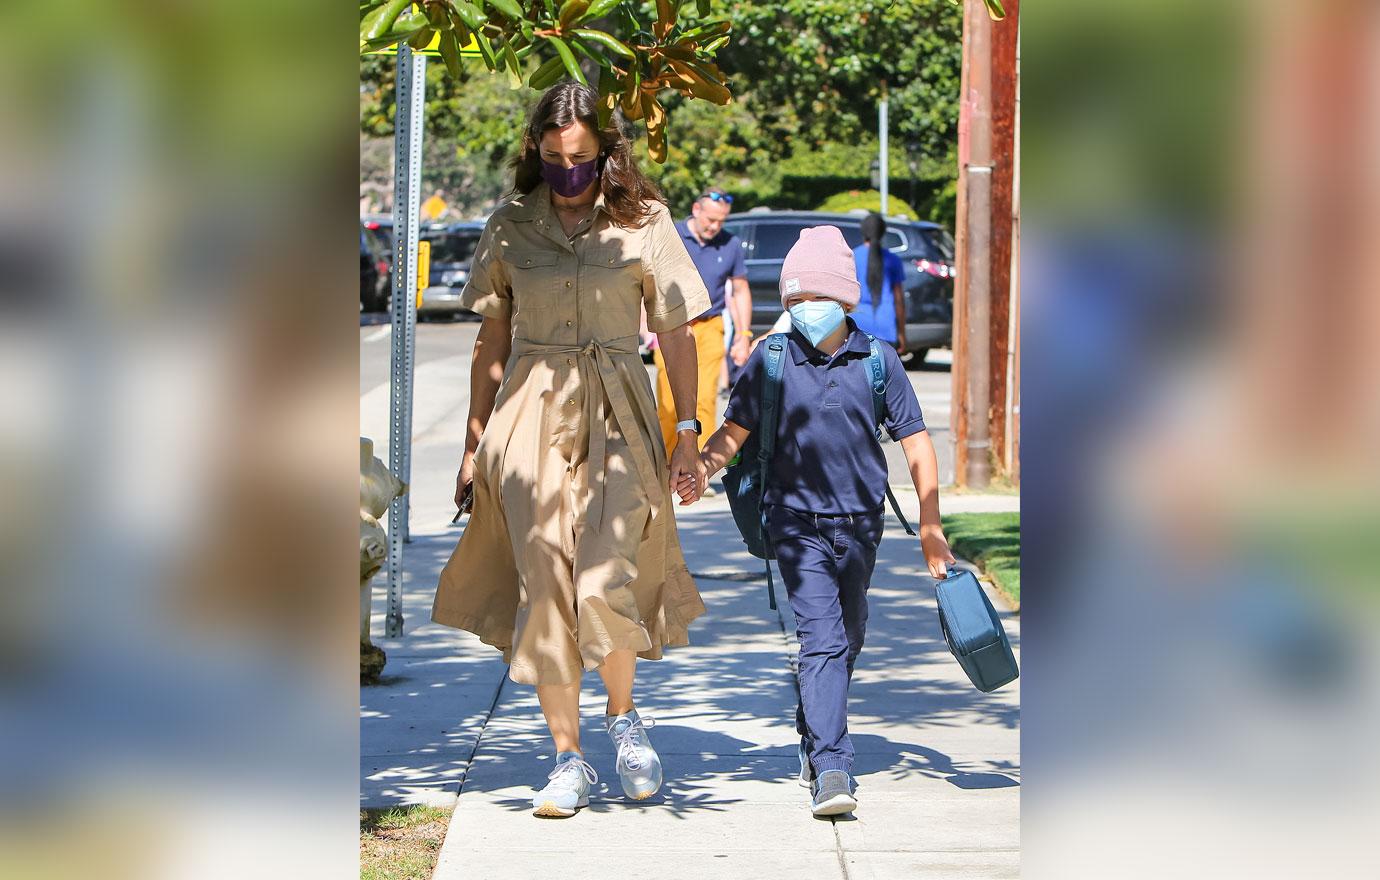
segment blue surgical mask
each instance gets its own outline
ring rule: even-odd
[[[830,300],[818,300],[799,303],[789,308],[792,322],[805,336],[816,347],[842,324],[845,318],[845,313],[840,303]]]

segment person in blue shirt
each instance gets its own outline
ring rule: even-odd
[[[853,250],[856,276],[860,285],[860,303],[851,316],[859,328],[881,340],[888,342],[903,356],[906,352],[905,334],[906,314],[904,300],[904,266],[899,256],[881,245],[887,228],[884,219],[876,213],[870,213],[862,220],[861,227],[864,243]]]
[[[710,187],[693,203],[691,216],[676,225],[687,252],[698,270],[710,297],[710,308],[690,321],[697,353],[698,379],[696,418],[700,424],[696,431],[713,424],[716,412],[719,382],[726,354],[738,364],[744,363],[749,353],[751,301],[741,240],[723,228],[734,198],[719,187]],[[667,453],[671,454],[680,438],[676,408],[663,356],[658,347],[653,353],[657,369],[657,412]],[[731,349],[725,347],[725,313],[733,318],[734,337]],[[731,279],[732,297],[725,297]]]
[[[877,431],[868,364],[870,340],[849,315],[860,299],[850,250],[837,227],[823,226],[804,230],[783,264],[780,293],[793,322],[785,352],[775,453],[763,496],[768,532],[796,620],[800,648],[797,729],[800,734],[801,783],[811,785],[813,813],[831,816],[857,808],[851,776],[854,753],[847,731],[847,695],[851,674],[862,647],[868,613],[866,596],[882,531],[887,468]],[[902,447],[920,503],[920,542],[929,573],[939,579],[954,560],[940,525],[937,459],[916,396],[895,350],[880,345],[886,368],[884,428]],[[759,424],[765,349],[757,346],[732,390],[724,423],[706,443],[700,456],[709,477],[725,466]]]

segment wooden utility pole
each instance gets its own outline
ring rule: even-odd
[[[955,344],[954,399],[956,480],[959,484],[979,489],[988,487],[991,475],[990,436],[991,364],[990,350],[992,202],[991,59],[991,23],[983,0],[966,0],[964,10],[963,68],[959,136],[960,169],[959,186],[962,197],[961,237],[956,261],[960,272],[955,292]]]
[[[991,26],[992,114],[992,178],[991,233],[992,247],[990,257],[991,293],[989,362],[991,366],[990,409],[990,434],[992,442],[992,460],[1008,471],[1007,431],[1008,427],[1009,366],[1012,320],[1011,308],[1013,247],[1015,110],[1016,98],[1016,50],[1018,31],[1019,0],[1007,0],[1007,18]]]
[[[1007,440],[1011,428],[1013,319],[1012,295],[1015,242],[1014,226],[1015,60],[1019,1],[1008,0],[1006,20],[993,24],[982,0],[966,0],[964,8],[963,55],[959,128],[959,170],[956,261],[959,271],[954,300],[953,432],[956,484],[980,489],[989,486],[994,463],[1010,472],[1011,452]]]

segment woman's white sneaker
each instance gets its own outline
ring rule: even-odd
[[[622,786],[627,797],[634,800],[644,800],[655,794],[663,783],[663,774],[660,759],[652,747],[646,730],[655,724],[652,718],[642,719],[634,709],[627,713],[615,716],[606,716],[606,728],[617,752],[617,769]]]
[[[598,780],[597,774],[579,752],[560,752],[557,757],[556,767],[548,776],[548,784],[532,798],[533,812],[535,816],[564,818],[574,815],[577,809],[588,805],[591,788]]]

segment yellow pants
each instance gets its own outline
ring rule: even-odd
[[[702,447],[716,427],[715,423],[718,382],[726,352],[724,342],[724,322],[720,315],[691,324],[696,346],[698,366],[698,392],[696,406],[696,417],[701,423],[703,432],[698,439],[698,446]],[[658,346],[653,356],[658,370],[657,391],[657,407],[660,426],[668,457],[674,451],[676,412],[664,359]]]

